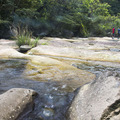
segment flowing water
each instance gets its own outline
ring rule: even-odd
[[[111,66],[113,67],[109,66],[98,65],[100,64],[96,65],[95,65],[88,63],[90,64],[83,63],[85,64],[77,63],[77,64],[73,64],[73,66],[77,67],[79,69],[86,70],[96,75],[96,77],[99,77],[101,73],[106,73],[104,72],[111,71],[112,73],[116,73],[120,74],[120,69],[119,64],[117,68],[116,65],[118,64],[115,64],[115,67]],[[111,64],[113,64],[112,62]]]
[[[11,88],[28,88],[37,91],[38,95],[37,99],[35,101],[35,108],[33,112],[27,116],[21,119],[28,120],[66,120],[65,115],[66,110],[71,102],[74,96],[74,92],[68,92],[71,88],[65,84],[64,83],[56,82],[42,82],[25,79],[24,79],[22,74],[25,68],[25,66],[27,63],[27,61],[23,60],[0,60],[0,92],[1,94]]]
[[[22,74],[28,61],[24,60],[10,59],[12,60],[0,60],[0,92],[1,94],[11,88],[27,88],[35,90],[38,94],[38,95],[35,101],[35,108],[33,112],[21,119],[28,120],[66,120],[66,118],[65,113],[69,106],[75,94],[75,92],[70,92],[72,88],[66,84],[65,84],[61,82],[51,82],[53,81],[45,82],[35,81],[27,79],[24,79],[23,75]],[[83,64],[77,63],[78,64],[72,64],[78,68],[90,71],[98,76],[100,72],[111,71],[116,71],[120,73],[120,68],[109,67],[105,67],[101,65],[97,65]]]

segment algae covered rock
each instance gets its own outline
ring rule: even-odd
[[[64,82],[75,88],[76,88],[80,86],[93,80],[94,80],[95,76],[95,75],[91,73],[84,70],[81,70],[76,68],[71,65],[65,63],[58,60],[47,57],[31,55],[20,53],[19,52],[12,48],[3,48],[2,50],[1,48],[0,54],[1,58],[4,58],[25,59],[29,61],[27,65],[26,64],[26,69],[23,74],[25,77],[33,80],[44,81],[59,81]]]
[[[34,58],[31,58],[31,59],[26,66],[26,69],[24,73],[27,78],[40,81],[55,81],[64,82],[75,88],[79,87],[80,86],[93,80],[94,80],[95,76],[95,75],[91,73],[84,70],[77,69],[77,68],[65,63],[51,58],[38,56],[34,56]]]

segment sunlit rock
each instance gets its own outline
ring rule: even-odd
[[[1,58],[6,58],[10,59],[11,58],[15,58],[26,59],[27,57],[27,55],[21,53],[14,49],[9,47],[5,48],[1,47],[0,54],[0,58],[3,59]]]
[[[119,118],[120,112],[118,112],[120,109],[120,104],[119,106],[120,100],[120,82],[119,80],[120,78],[116,77],[116,73],[108,74],[108,72],[104,74],[101,74],[101,77],[100,77],[91,83],[85,85],[79,90],[77,95],[73,101],[71,106],[68,111],[68,116],[69,120],[109,120],[118,120]],[[115,118],[117,119],[114,119]]]
[[[33,55],[47,55],[51,56],[64,57],[75,58],[85,60],[101,61],[114,62],[120,62],[120,55],[119,51],[120,47],[120,41],[116,41],[116,40],[113,41],[109,38],[105,37],[101,38],[97,37],[92,37],[94,38],[86,39],[71,39],[63,39],[51,38],[51,40],[49,40],[49,44],[48,45],[44,45],[36,47],[32,49],[28,52],[28,54]],[[46,37],[45,40],[47,39]]]
[[[0,95],[0,120],[15,120],[20,117],[22,117],[22,115],[26,114],[32,111],[34,107],[34,101],[33,103],[34,97],[37,93],[34,91],[30,89],[16,88],[12,88],[14,89],[11,89],[4,93]]]
[[[74,88],[76,89],[78,87],[84,84],[93,80],[94,80],[95,76],[95,75],[91,73],[84,70],[81,70],[74,67],[70,65],[65,63],[58,60],[47,57],[37,56],[20,53],[14,49],[10,48],[5,48],[7,49],[1,49],[0,54],[1,58],[16,58],[29,60],[28,64],[26,65],[26,69],[23,74],[24,74],[25,77],[33,80],[44,81],[59,81],[64,82],[68,84]]]

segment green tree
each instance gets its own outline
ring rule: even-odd
[[[99,0],[103,3],[107,3],[112,7],[108,9],[110,10],[109,11],[111,15],[117,15],[119,13],[120,9],[120,0]]]
[[[118,26],[119,25],[119,21],[120,11],[119,13],[120,8],[118,6],[120,5],[120,1],[118,0],[0,0],[0,20],[5,24],[7,23],[3,21],[7,21],[10,23],[25,25],[28,25],[28,29],[29,28],[35,33],[40,35],[40,31],[48,31],[48,35],[54,35],[58,36],[61,35],[62,37],[62,33],[66,30],[74,33],[75,36],[92,36],[105,35],[105,33],[110,27],[108,26],[112,26],[114,25]],[[114,17],[114,22],[113,20]],[[108,23],[109,20],[109,25]]]

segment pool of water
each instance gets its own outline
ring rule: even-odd
[[[51,82],[53,81],[47,82],[42,82],[30,80],[28,79],[24,79],[24,77],[22,74],[25,69],[25,64],[26,66],[27,62],[26,60],[0,60],[0,92],[1,94],[11,88],[27,88],[35,90],[38,94],[38,96],[35,101],[35,108],[33,112],[21,119],[28,120],[66,120],[65,113],[73,98],[75,93],[73,92],[69,92],[68,88],[69,89],[71,89],[68,85],[61,82]]]

